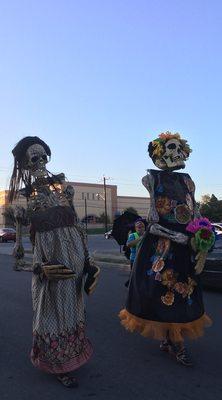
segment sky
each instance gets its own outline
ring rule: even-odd
[[[147,153],[148,143],[164,131],[180,132],[193,149],[185,171],[190,174],[196,185],[196,198],[200,199],[202,195],[213,193],[222,200],[221,158],[222,78],[222,2],[218,0],[83,0],[79,1],[73,0],[0,0],[0,135],[1,139],[0,154],[0,189],[7,189],[13,165],[12,148],[24,136],[37,135],[50,146],[53,155],[48,168],[53,173],[64,172],[68,180],[73,181],[102,183],[103,175],[110,179],[106,183],[118,185],[118,195],[148,196],[141,183],[141,179],[149,168],[155,168]]]

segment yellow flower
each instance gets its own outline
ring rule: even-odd
[[[162,274],[162,283],[163,285],[168,287],[169,288],[173,288],[177,281],[176,276],[176,275],[172,269],[166,269]]]
[[[155,140],[152,142],[153,148],[154,146],[153,155],[155,155],[157,157],[161,157],[163,155],[164,151],[163,145],[157,140]]]

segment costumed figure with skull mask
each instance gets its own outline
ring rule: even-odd
[[[126,306],[120,313],[120,320],[127,330],[136,331],[146,337],[157,339],[161,341],[160,349],[173,354],[177,361],[187,366],[192,365],[192,361],[184,345],[184,337],[193,339],[203,335],[204,327],[211,324],[210,318],[205,314],[199,275],[203,268],[207,253],[212,246],[215,239],[210,222],[200,216],[194,197],[195,187],[194,183],[188,174],[175,172],[176,170],[183,169],[191,151],[188,143],[177,134],[167,132],[161,134],[149,144],[148,151],[153,162],[160,170],[151,169],[141,181],[150,193],[150,210],[148,218],[148,228],[140,244],[134,264],[131,278]]]
[[[85,313],[83,295],[83,287],[88,295],[94,290],[99,272],[99,268],[90,259],[83,230],[77,223],[77,217],[73,203],[74,190],[72,186],[65,186],[65,174],[53,175],[46,170],[46,165],[51,154],[49,146],[43,141],[37,137],[24,137],[15,147],[12,152],[15,160],[9,191],[9,198],[11,202],[19,195],[24,195],[27,200],[27,211],[16,206],[15,213],[17,225],[17,239],[14,253],[16,258],[21,261],[23,254],[21,239],[21,224],[30,222],[32,241],[34,246],[33,263],[32,295],[33,303],[33,345],[31,353],[31,361],[35,366],[48,373],[56,374],[57,378],[67,387],[77,386],[76,378],[66,374],[77,369],[88,361],[92,354],[92,346],[85,334]]]

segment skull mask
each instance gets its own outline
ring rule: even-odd
[[[180,169],[185,167],[185,161],[187,157],[187,155],[183,150],[183,148],[179,140],[175,139],[171,139],[166,142],[165,147],[165,151],[162,157],[161,161],[164,161],[166,165],[165,169],[175,170]]]
[[[46,152],[43,146],[39,144],[32,144],[28,149],[26,153],[26,158],[27,160],[26,167],[30,172],[32,176],[36,178],[41,177],[47,175],[46,165],[48,161],[47,153]]]

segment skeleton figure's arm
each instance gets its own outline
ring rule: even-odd
[[[163,237],[165,237],[175,242],[186,245],[188,242],[188,236],[182,233],[171,230],[164,227],[156,223],[149,225],[149,230],[151,234]]]
[[[155,205],[154,188],[154,179],[148,169],[147,174],[147,175],[142,178],[142,183],[144,186],[148,191],[150,195],[150,207],[148,216],[148,220],[150,223],[157,222],[159,221],[159,217],[157,212],[156,209]]]
[[[23,225],[27,225],[27,212],[23,207],[16,205],[14,211],[14,215],[16,223],[16,242],[13,251],[13,255],[15,258],[15,265],[14,269],[17,270],[24,266],[24,249],[22,241],[22,227]]]
[[[148,218],[149,225],[148,228],[150,233],[158,236],[165,237],[175,242],[180,243],[186,245],[188,241],[188,236],[179,232],[174,231],[161,226],[162,225],[158,224],[159,221],[159,217],[155,207],[154,186],[154,179],[148,169],[147,173],[148,172],[146,176],[142,178],[142,182],[149,192],[150,196],[150,208]]]

